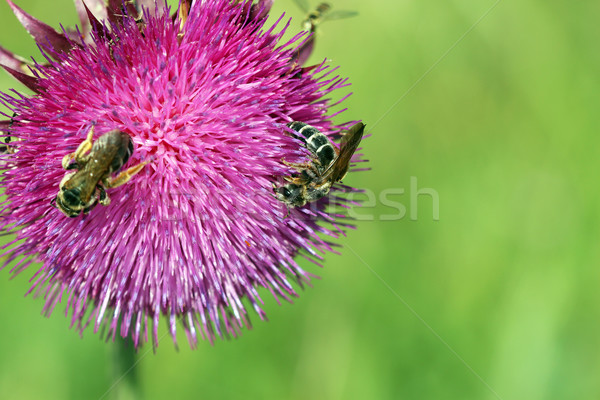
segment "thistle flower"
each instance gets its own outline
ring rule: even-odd
[[[157,346],[160,315],[168,316],[169,331],[175,341],[176,323],[179,319],[193,348],[201,336],[211,341],[218,336],[237,335],[244,326],[249,327],[248,304],[263,319],[258,287],[266,288],[278,298],[290,299],[298,294],[290,282],[309,283],[312,276],[293,260],[299,254],[319,264],[322,254],[333,249],[318,233],[336,237],[341,233],[335,216],[326,212],[327,202],[346,203],[334,195],[309,205],[288,210],[273,194],[272,184],[295,172],[281,161],[307,162],[309,152],[289,133],[286,124],[295,120],[309,123],[331,137],[355,122],[333,126],[330,100],[324,99],[331,91],[348,86],[347,80],[333,75],[334,69],[323,64],[304,68],[295,61],[307,57],[307,34],[301,31],[287,43],[279,43],[290,22],[279,32],[265,24],[272,1],[264,0],[258,2],[222,0],[182,1],[172,17],[163,1],[75,1],[81,20],[80,29],[58,32],[29,15],[7,0],[19,20],[36,40],[46,60],[30,63],[0,48],[0,64],[35,94],[0,93],[0,100],[15,116],[0,123],[0,127],[11,139],[8,152],[0,157],[5,198],[0,209],[0,231],[17,235],[4,249],[5,264],[13,264],[14,275],[39,262],[30,291],[45,296],[48,315],[60,301],[67,301],[66,313],[81,332],[92,323],[94,331],[107,330],[109,336],[131,337],[136,347],[150,335]],[[150,162],[126,184],[110,190],[111,205],[95,207],[89,214],[69,219],[50,204],[66,171],[61,167],[61,158],[77,149],[93,126],[97,136],[115,129],[130,135],[135,149],[126,166]],[[333,191],[352,191],[348,186],[336,185]]]

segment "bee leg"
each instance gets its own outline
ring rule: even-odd
[[[149,163],[149,161],[146,161],[139,164],[129,168],[127,170],[123,171],[113,178],[111,177],[106,178],[103,182],[106,188],[114,188],[122,185],[126,183],[136,174],[142,170],[145,165]]]
[[[89,157],[86,156],[87,153],[89,153],[93,146],[93,142],[94,126],[92,125],[85,140],[81,143],[74,154],[74,160],[80,164],[85,163]]]
[[[68,169],[79,168],[78,164],[85,164],[89,157],[84,155],[91,150],[93,142],[94,126],[92,126],[89,131],[86,139],[82,142],[74,153],[68,154],[63,157],[62,164],[63,168],[67,170]],[[69,166],[74,159],[77,165],[73,167],[74,166]]]
[[[89,214],[92,209],[99,203],[95,202],[89,206],[83,209],[82,211],[85,215]]]
[[[316,180],[320,177],[320,174],[316,171],[312,169],[305,169],[300,172],[300,174],[293,174],[289,176],[284,177],[285,180],[296,185],[301,186],[308,184]]]
[[[282,159],[282,163],[299,171],[305,170],[308,169],[312,169],[314,168],[312,164],[310,163],[292,163]]]
[[[287,211],[285,217],[284,215],[284,219],[288,218],[290,214],[290,209],[291,209],[289,205],[287,203],[286,206]]]
[[[109,205],[111,201],[109,196],[107,194],[104,187],[101,185],[97,185],[97,189],[99,193],[98,198],[99,196],[99,203],[104,206],[105,206]]]
[[[303,176],[287,176],[283,178],[285,181],[296,185],[301,186],[308,184],[310,181],[310,179],[308,179]]]
[[[185,1],[180,4],[179,13],[180,23],[179,30],[178,39],[182,38],[184,34],[184,26],[186,22],[189,15],[190,10],[191,2]]]

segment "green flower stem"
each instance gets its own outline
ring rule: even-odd
[[[130,339],[125,339],[118,335],[113,344],[112,366],[113,374],[113,381],[115,385],[112,392],[112,399],[117,400],[137,400],[142,398],[140,391],[138,375],[135,367],[136,361],[136,354],[134,346]]]

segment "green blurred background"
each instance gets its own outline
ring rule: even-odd
[[[375,208],[357,210],[364,220],[340,242],[345,246],[342,256],[328,255],[324,269],[308,268],[322,277],[293,304],[278,305],[263,291],[269,323],[253,318],[254,329],[229,342],[203,343],[192,352],[182,335],[178,352],[166,335],[154,356],[149,345],[140,351],[135,369],[144,398],[259,399],[595,399],[600,397],[600,281],[598,160],[600,155],[598,132],[600,101],[600,2],[592,1],[573,2],[469,0],[434,1],[346,0],[335,3],[336,8],[359,11],[359,17],[323,23],[312,62],[328,57],[353,84],[344,119],[362,118],[374,134],[363,145],[373,171],[351,174],[346,182],[380,196],[385,190],[405,188],[405,193],[387,192],[387,199],[404,204],[408,214],[403,218],[388,218],[399,211],[377,199]],[[112,346],[87,329],[82,340],[58,307],[50,320],[40,316],[43,300],[24,297],[33,268],[11,281],[7,268],[0,273],[0,397],[6,399],[99,399],[115,384],[111,369]],[[0,45],[27,57],[39,51],[4,2],[0,2]],[[18,0],[16,4],[53,26],[77,23],[71,0]],[[272,14],[293,16],[292,31],[298,31],[303,12],[290,0],[277,0]],[[439,220],[434,219],[432,197],[423,194],[411,205],[411,176],[418,180],[418,188],[432,188],[439,196]],[[7,74],[0,73],[0,90],[24,89]],[[122,389],[122,382],[103,398],[109,398]]]

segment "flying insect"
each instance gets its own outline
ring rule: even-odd
[[[352,17],[357,15],[358,13],[353,11],[339,10],[332,10],[332,6],[328,3],[320,3],[315,9],[311,11],[307,0],[294,0],[297,5],[307,14],[305,18],[302,22],[303,29],[308,31],[314,33],[319,25],[323,22],[327,20],[339,19]]]
[[[353,11],[333,10],[329,3],[321,3],[311,12],[307,0],[294,0],[297,5],[306,13],[306,16],[302,22],[302,28],[306,31],[310,32],[310,36],[298,49],[294,54],[290,62],[290,65],[304,65],[308,59],[313,50],[315,43],[316,32],[319,25],[326,20],[338,19],[351,17],[356,15],[359,13]]]

